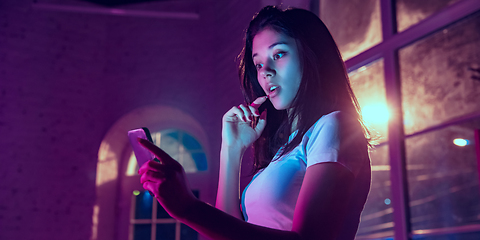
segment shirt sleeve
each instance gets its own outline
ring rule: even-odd
[[[307,168],[311,166],[319,163],[328,162],[338,162],[344,166],[352,172],[354,171],[351,166],[346,162],[342,159],[339,159],[340,141],[340,127],[339,116],[340,112],[334,112],[320,118],[314,125],[312,130],[309,133],[306,140],[306,148],[305,148],[307,163]]]

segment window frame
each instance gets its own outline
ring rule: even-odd
[[[181,240],[181,228],[182,223],[178,220],[174,218],[157,218],[157,212],[159,204],[158,204],[156,199],[152,195],[152,215],[150,219],[138,219],[135,217],[136,203],[136,199],[137,201],[136,195],[132,194],[131,197],[131,202],[129,222],[128,236],[128,240],[134,240],[135,228],[135,224],[149,224],[151,228],[151,235],[150,240],[155,240],[157,234],[156,232],[158,224],[175,224],[175,240]],[[201,191],[198,190],[193,190],[198,192],[198,197]],[[144,191],[146,195],[149,193]],[[196,238],[199,239],[201,238]]]
[[[454,121],[447,121],[440,124],[406,136],[404,132],[402,108],[400,71],[398,51],[402,48],[444,28],[475,13],[480,11],[480,2],[476,0],[463,0],[455,3],[424,19],[401,32],[397,31],[396,0],[380,0],[380,6],[383,41],[361,53],[349,59],[345,63],[348,72],[352,72],[361,67],[383,58],[386,94],[388,106],[391,112],[388,129],[388,141],[384,143],[389,145],[390,173],[394,228],[394,239],[399,240],[411,239],[414,234],[426,236],[434,233],[423,230],[412,232],[410,221],[409,198],[407,178],[405,151],[405,139],[412,136],[428,132],[454,124],[460,121],[464,121],[479,117],[480,113],[474,113]],[[463,228],[453,231],[468,232],[473,228]],[[476,156],[480,160],[480,146]],[[477,133],[476,142],[480,141],[480,137]],[[312,3],[313,7],[319,6]],[[474,230],[480,230],[480,226]],[[319,12],[317,8],[314,12]]]

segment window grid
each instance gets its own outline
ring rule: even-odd
[[[156,201],[156,198],[152,197],[152,215],[151,219],[135,219],[136,196],[132,194],[131,201],[130,221],[129,232],[129,240],[134,240],[134,228],[136,224],[151,224],[151,236],[150,240],[156,240],[156,228],[157,224],[170,224],[175,223],[175,240],[180,240],[181,234],[181,222],[173,218],[163,219],[157,219],[157,210],[158,205]]]
[[[384,65],[385,83],[387,94],[387,100],[390,109],[394,110],[389,125],[389,146],[391,181],[391,188],[393,196],[392,204],[394,211],[394,238],[397,240],[406,240],[412,238],[412,233],[410,225],[408,196],[409,197],[406,174],[405,143],[405,137],[403,127],[403,120],[401,100],[398,52],[399,49],[445,27],[450,24],[462,19],[480,10],[480,5],[478,0],[462,0],[421,21],[417,24],[399,33],[397,32],[395,0],[380,0],[383,42],[369,49],[346,61],[346,66],[350,72],[368,64],[381,58],[384,58]],[[422,232],[417,232],[414,234],[422,234]]]
[[[185,152],[186,152],[184,147],[183,144],[179,144],[178,155],[178,162],[183,163],[184,159],[183,159]],[[154,142],[157,146],[159,146],[161,145],[162,133],[160,132],[155,132],[152,137]],[[184,132],[180,131],[177,131],[178,135],[179,134],[178,138],[178,142],[181,143],[183,142],[183,138]],[[199,150],[194,150],[188,152],[194,153],[199,152],[203,152],[201,149]]]
[[[176,159],[181,165],[185,166],[184,163],[187,160],[184,158],[186,154],[191,153],[189,154],[200,153],[204,153],[203,148],[190,150],[190,149],[187,150],[183,144],[184,135],[186,134],[185,132],[177,130],[172,130],[172,132],[176,132],[178,135],[178,156],[177,154]],[[162,132],[154,132],[152,136],[154,142],[157,146],[161,146]],[[199,172],[199,169],[195,170]],[[188,172],[188,169],[185,170]]]

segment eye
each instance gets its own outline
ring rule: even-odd
[[[255,64],[255,68],[258,70],[262,68],[264,66],[261,64]]]
[[[273,55],[273,60],[276,60],[283,57],[285,54],[285,52],[279,52]]]

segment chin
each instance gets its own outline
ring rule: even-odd
[[[281,111],[279,110],[284,110],[288,109],[288,106],[284,105],[286,104],[276,103],[272,103],[272,105],[273,105],[275,109]]]

